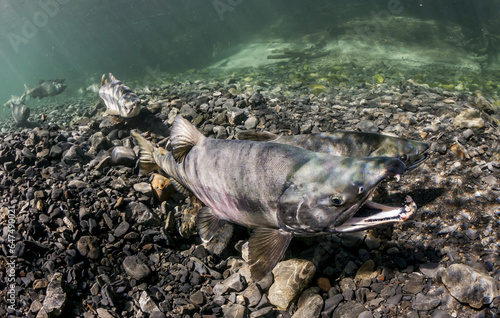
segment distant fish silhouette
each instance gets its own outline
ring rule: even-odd
[[[14,119],[17,125],[21,126],[27,123],[30,114],[30,110],[26,105],[22,104],[12,104],[11,112]]]
[[[37,98],[39,99],[60,94],[66,89],[66,85],[64,83],[65,79],[55,79],[51,80],[40,80],[39,85],[33,88],[28,87],[25,83],[25,94],[30,96],[33,98]]]

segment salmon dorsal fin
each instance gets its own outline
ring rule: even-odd
[[[105,85],[107,83],[107,79],[104,73],[101,78],[101,86]]]
[[[172,153],[176,162],[181,163],[192,148],[194,146],[199,142],[205,138],[190,122],[185,119],[180,115],[177,115],[173,123],[171,133],[171,139]]]
[[[237,137],[241,140],[262,141],[271,141],[275,140],[279,138],[279,135],[274,134],[269,132],[254,132],[243,131],[239,132]]]

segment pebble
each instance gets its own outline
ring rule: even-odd
[[[44,299],[42,308],[40,310],[51,316],[59,316],[66,302],[67,296],[62,287],[63,277],[62,273],[56,272],[52,277],[47,287],[46,291],[46,295]]]
[[[139,306],[141,310],[141,311],[146,313],[151,314],[156,311],[160,311],[157,305],[151,298],[146,291],[143,291],[140,296],[139,301]]]
[[[426,296],[421,293],[418,293],[413,301],[412,306],[413,310],[426,311],[431,310],[437,307],[441,302],[441,300],[436,296]]]
[[[379,130],[379,128],[371,121],[365,120],[361,120],[356,126],[356,128],[363,132],[373,133],[377,133]]]
[[[110,156],[110,161],[112,165],[123,165],[129,167],[134,167],[137,159],[133,149],[123,146],[117,146],[112,149]]]
[[[189,298],[192,303],[199,306],[203,304],[205,302],[205,298],[202,291],[199,290],[192,294],[191,294]]]
[[[420,273],[421,272],[429,278],[436,278],[439,270],[439,264],[437,263],[424,263],[419,266]]]
[[[229,304],[227,305],[223,305],[222,307],[224,315],[224,317],[239,318],[244,318],[248,317],[247,309],[245,306],[238,304]]]
[[[128,222],[124,221],[118,225],[114,231],[113,235],[116,237],[120,237],[126,234],[130,227],[130,225]]]
[[[78,240],[77,245],[77,249],[79,253],[83,256],[87,257],[90,259],[95,260],[99,258],[101,254],[100,245],[99,239],[93,236],[83,236]]]
[[[126,273],[133,278],[137,280],[141,280],[146,278],[151,275],[151,271],[148,265],[143,263],[138,257],[139,256],[131,255],[133,256],[128,256],[124,259],[123,263],[123,267]]]
[[[220,282],[215,285],[213,289],[215,295],[221,295],[225,293],[233,291],[237,291],[238,292],[243,290],[246,286],[246,281],[244,277],[238,272],[233,274],[223,281]]]
[[[372,260],[368,260],[358,269],[355,276],[355,280],[359,281],[364,280],[369,280],[373,272],[375,265],[374,261]]]
[[[328,278],[324,277],[319,277],[317,280],[318,287],[322,290],[322,291],[327,292],[330,290],[331,286],[330,280]]]
[[[423,290],[424,286],[424,279],[425,278],[420,275],[414,275],[412,274],[410,279],[403,287],[403,292],[410,294],[415,294],[419,293]]]
[[[134,190],[148,196],[152,196],[152,190],[153,192],[151,184],[145,182],[141,182],[133,185]]]
[[[141,225],[152,227],[161,225],[161,221],[159,217],[148,207],[144,204],[140,202],[130,202],[127,206],[125,212],[126,217],[128,222],[133,224],[134,223],[143,224]]]
[[[379,248],[381,244],[379,240],[370,233],[366,235],[365,239],[365,243],[369,250],[379,249],[377,248]]]
[[[316,270],[316,269],[312,262],[300,259],[292,259],[278,263],[272,272],[274,276],[274,281],[269,290],[269,301],[281,310],[286,310],[290,305],[300,294],[312,278]]]
[[[472,128],[479,129],[484,127],[485,123],[483,119],[481,118],[481,114],[479,110],[470,108],[464,110],[454,118],[454,125],[458,128]]]
[[[255,116],[251,116],[246,120],[244,124],[245,128],[249,130],[253,129],[257,126],[258,122],[258,120]]]
[[[324,304],[323,298],[318,294],[319,288],[314,287],[305,290],[300,297],[297,303],[298,308],[297,311],[293,314],[292,318],[312,318],[319,317]]]
[[[360,314],[366,311],[366,309],[362,304],[354,302],[348,302],[344,304],[339,306],[334,312],[332,317],[335,318],[346,318],[359,317]]]
[[[97,314],[99,318],[115,318],[107,309],[103,308],[97,308]]]
[[[441,268],[438,273],[442,281],[452,296],[456,298],[460,302],[468,304],[472,307],[477,309],[492,302],[494,298],[500,296],[499,292],[495,286],[495,282],[493,278],[480,272],[469,266],[462,264],[453,264],[446,268]]]

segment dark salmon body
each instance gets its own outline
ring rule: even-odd
[[[426,143],[408,139],[379,134],[351,131],[344,131],[317,133],[300,135],[284,136],[277,135],[265,132],[244,132],[239,132],[238,139],[273,142],[291,145],[303,148],[311,151],[325,153],[335,156],[364,157],[374,157],[381,156],[399,158],[406,164],[408,170],[418,167],[428,156],[427,151],[429,147]]]

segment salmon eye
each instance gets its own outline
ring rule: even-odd
[[[343,199],[341,197],[334,195],[333,195],[330,197],[330,201],[332,205],[337,206],[341,205],[343,203]]]
[[[365,188],[362,186],[361,185],[358,189],[358,194],[361,194],[365,192]]]
[[[404,162],[408,160],[408,156],[406,154],[402,154],[399,158],[400,160]]]

